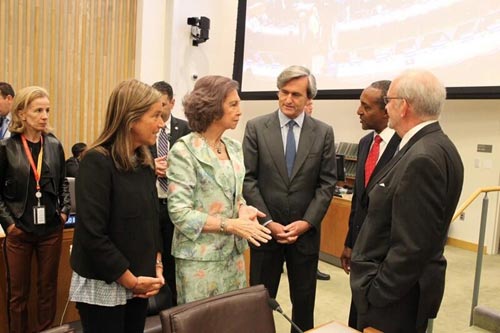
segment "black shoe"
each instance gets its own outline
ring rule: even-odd
[[[320,280],[330,280],[330,275],[322,272],[318,270],[317,271],[317,279]]]

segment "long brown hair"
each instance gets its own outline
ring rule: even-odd
[[[114,89],[109,98],[103,131],[89,149],[95,148],[104,153],[109,150],[114,163],[117,169],[124,171],[132,171],[136,165],[147,165],[153,167],[153,159],[147,146],[141,146],[135,150],[135,154],[129,154],[132,148],[131,133],[131,127],[134,122],[138,120],[150,109],[153,104],[159,102],[161,95],[157,90],[146,84],[134,79],[120,82]]]

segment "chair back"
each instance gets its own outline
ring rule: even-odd
[[[195,332],[214,333],[276,333],[272,310],[268,304],[268,300],[269,296],[266,288],[262,285],[250,287],[238,290],[182,305],[165,310],[160,313],[163,333],[191,333]]]

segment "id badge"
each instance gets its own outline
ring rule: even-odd
[[[41,206],[34,206],[33,208],[33,212],[34,224],[37,225],[44,224],[46,223],[45,212],[45,208],[42,204]]]

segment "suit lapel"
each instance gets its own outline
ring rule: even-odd
[[[368,184],[369,185],[373,180],[377,178],[377,175],[394,156],[401,140],[397,134],[398,133],[394,133],[392,137],[382,155],[377,163],[372,175],[372,176]]]
[[[375,184],[378,184],[383,177],[389,172],[410,149],[415,143],[428,134],[442,129],[437,121],[428,125],[419,130],[408,142],[389,162],[373,179],[374,181],[370,181],[368,185],[367,192],[368,192],[373,188]]]
[[[357,187],[356,189],[359,190],[358,195],[363,196],[365,192],[365,165],[367,157],[368,156],[370,147],[373,140],[373,133],[370,133],[371,137],[368,141],[368,139],[363,141],[363,143],[359,146],[360,151],[358,155],[359,157],[357,163],[360,163],[360,166],[362,177],[356,177]]]
[[[278,116],[278,112],[277,110],[265,125],[263,133],[264,138],[266,142],[267,147],[278,172],[283,179],[285,183],[289,183],[288,175],[284,153],[284,147],[282,138],[281,133],[281,129]]]
[[[193,134],[190,138],[190,142],[186,146],[200,163],[204,169],[213,169],[209,174],[212,174],[217,185],[222,189],[224,193],[230,200],[234,200],[233,195],[233,189],[227,187],[227,184],[231,184],[228,179],[226,174],[220,166],[220,162],[219,160],[199,135]],[[222,140],[226,145],[230,158],[234,157],[235,153],[233,148],[223,137]]]
[[[178,121],[175,117],[171,116],[170,129],[170,140],[169,138],[170,148],[171,148],[174,143],[178,140],[180,136],[179,133]]]

